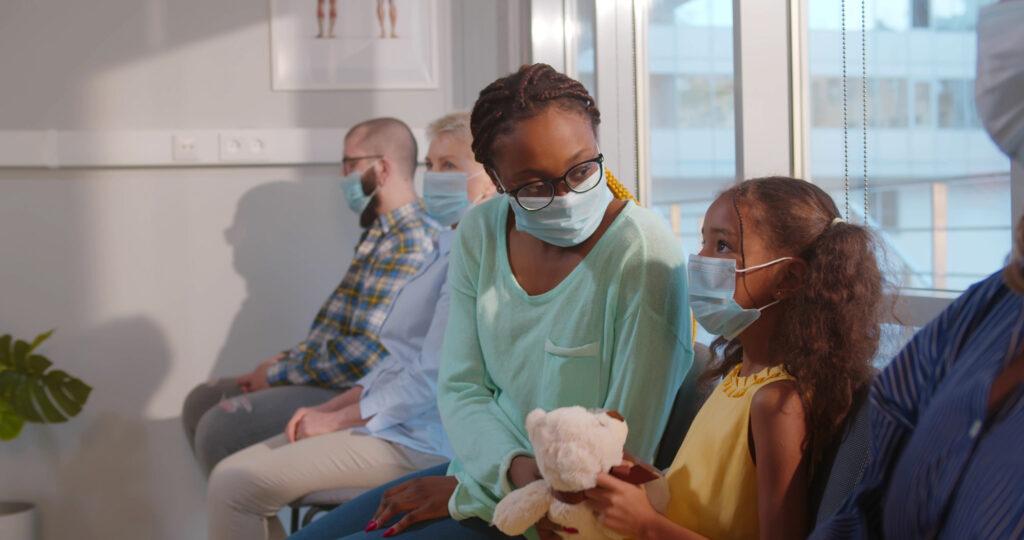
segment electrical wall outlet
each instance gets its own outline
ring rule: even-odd
[[[172,159],[176,162],[195,162],[199,161],[198,144],[195,136],[189,135],[172,135]]]
[[[236,132],[221,132],[219,136],[219,152],[220,160],[224,162],[259,162],[268,160],[267,135],[261,132],[234,131]]]

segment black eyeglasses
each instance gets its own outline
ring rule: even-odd
[[[558,183],[563,182],[572,191],[576,193],[584,193],[590,191],[599,184],[603,174],[603,154],[599,154],[596,158],[579,163],[571,167],[563,176],[553,179],[544,179],[532,182],[516,189],[509,191],[504,190],[499,181],[499,192],[512,196],[521,207],[528,211],[536,211],[545,208],[553,201]]]

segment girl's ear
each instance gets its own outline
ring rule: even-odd
[[[773,296],[777,300],[782,300],[791,297],[804,286],[804,279],[808,266],[807,262],[798,257],[782,263],[786,265],[782,273],[782,277],[775,290]]]

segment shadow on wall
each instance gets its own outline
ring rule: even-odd
[[[246,192],[240,200],[233,223],[224,233],[227,242],[233,249],[233,266],[246,283],[247,296],[234,319],[211,374],[211,378],[247,373],[261,362],[294,345],[304,338],[320,306],[341,280],[351,260],[358,237],[357,217],[345,207],[339,182],[310,179],[293,182],[278,181],[260,185]]]
[[[160,524],[168,516],[202,511],[202,501],[184,501],[169,499],[166,494],[195,492],[198,479],[181,473],[176,464],[186,459],[177,419],[147,420],[144,413],[153,391],[161,384],[169,369],[171,354],[165,335],[151,319],[141,316],[115,319],[98,327],[82,329],[79,334],[67,338],[76,345],[76,354],[91,366],[91,371],[106,377],[85,377],[95,387],[84,415],[67,425],[38,427],[33,446],[39,453],[39,464],[52,478],[55,494],[41,502],[41,524],[45,538],[147,538],[157,529],[180,528],[183,537],[195,537],[201,530],[189,531],[190,524]]]

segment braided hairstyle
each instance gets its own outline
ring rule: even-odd
[[[556,106],[568,111],[578,113],[589,119],[595,133],[600,120],[600,114],[593,99],[581,83],[557,71],[548,64],[523,65],[517,72],[495,81],[482,90],[472,110],[470,127],[473,139],[472,148],[476,160],[490,170],[494,168],[494,143],[496,139],[512,131],[518,121],[535,116],[551,106]]]

